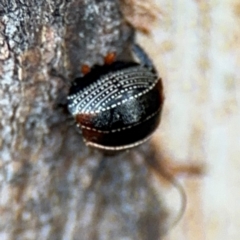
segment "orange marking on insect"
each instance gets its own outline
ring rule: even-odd
[[[85,75],[90,72],[91,68],[89,66],[84,64],[83,66],[82,64],[81,71],[84,75]]]
[[[109,65],[113,63],[115,61],[116,57],[116,53],[114,52],[110,52],[112,53],[109,53],[105,56],[104,61],[105,64]]]

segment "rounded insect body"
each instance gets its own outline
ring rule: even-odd
[[[120,150],[130,148],[138,145],[147,140],[158,126],[160,119],[163,102],[163,94],[162,83],[153,67],[131,62],[125,62],[117,61],[109,65],[94,66],[91,71],[83,77],[75,79],[70,91],[68,98],[68,108],[70,112],[74,117],[79,127],[82,129],[83,137],[87,145],[108,150]]]

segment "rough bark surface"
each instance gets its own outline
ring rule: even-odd
[[[128,50],[133,40],[133,31],[124,20],[117,0],[103,0],[41,1],[37,0],[13,1],[2,0],[0,4],[0,130],[1,134],[0,145],[0,207],[1,213],[0,240],[21,239],[80,240],[91,239],[159,239],[163,232],[167,212],[153,186],[150,173],[144,162],[144,158],[154,158],[154,152],[148,143],[134,150],[114,156],[105,156],[100,152],[85,147],[82,140],[65,108],[67,92],[72,79],[80,74],[81,64],[102,64],[104,56],[109,52],[116,52],[119,58],[128,58],[130,55]],[[94,185],[89,188],[90,181],[95,177]],[[105,159],[103,167],[98,165],[103,158]]]

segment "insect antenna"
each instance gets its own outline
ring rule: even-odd
[[[152,61],[148,56],[145,51],[145,50],[141,49],[143,48],[139,46],[141,45],[136,44],[135,43],[132,47],[133,52],[136,56],[142,65],[143,65],[152,69],[156,69],[155,68]]]
[[[174,176],[175,175],[171,174],[166,163],[165,163],[163,158],[161,162],[157,157],[155,152],[145,158],[145,161],[148,167],[154,174],[158,179],[161,183],[164,180],[171,184],[171,185],[177,189],[180,195],[181,201],[181,207],[177,214],[177,215],[174,220],[167,228],[163,230],[162,234],[165,235],[168,231],[176,226],[181,219],[186,209],[187,203],[187,196],[185,191],[183,187],[177,180]]]

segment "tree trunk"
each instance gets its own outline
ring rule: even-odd
[[[81,74],[81,65],[103,64],[104,56],[110,52],[116,52],[119,59],[125,59],[130,57],[129,49],[134,39],[134,31],[126,22],[121,14],[119,1],[106,0],[98,1],[91,0],[57,1],[34,1],[4,1],[0,3],[1,45],[0,55],[1,137],[1,214],[0,239],[48,239],[55,240],[82,239],[159,239],[168,226],[165,222],[168,214],[152,183],[153,179],[144,161],[146,157],[154,158],[154,153],[148,143],[134,150],[113,156],[107,156],[100,152],[86,147],[71,118],[66,110],[66,99],[69,87],[73,79]]]

